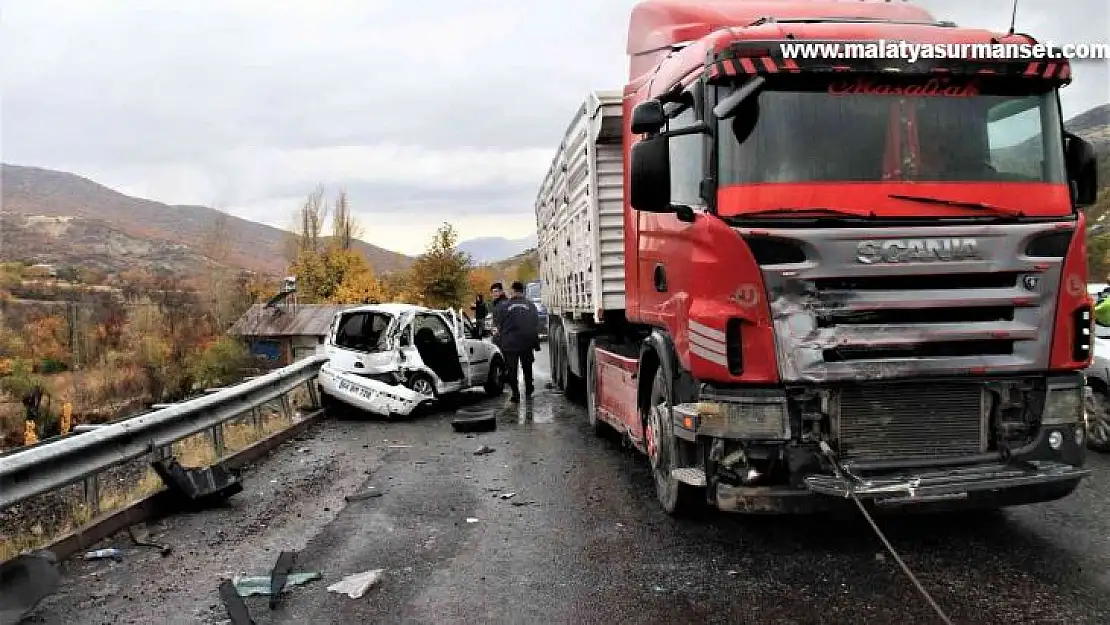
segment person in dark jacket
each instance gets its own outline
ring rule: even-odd
[[[478,334],[478,338],[482,337],[484,330],[484,322],[487,315],[487,306],[480,293],[476,293],[476,298],[474,304],[472,304],[470,308],[474,311],[475,323]]]
[[[515,282],[511,285],[512,297],[501,303],[494,310],[493,319],[500,342],[499,346],[505,358],[507,381],[511,390],[511,401],[519,401],[518,370],[523,369],[526,396],[531,397],[534,391],[532,364],[534,360],[534,351],[539,348],[538,325],[538,312],[534,304],[524,297],[524,285],[520,282]]]
[[[500,348],[500,338],[499,334],[497,310],[500,305],[508,300],[504,292],[501,282],[495,282],[490,286],[491,300],[489,306],[489,313],[491,317],[493,336],[492,342]]]

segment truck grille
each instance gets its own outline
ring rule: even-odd
[[[843,459],[856,461],[925,460],[973,455],[985,451],[986,441],[983,401],[983,386],[976,384],[954,383],[934,383],[930,384],[881,384],[844,388],[839,391],[839,409],[838,430],[840,454]]]

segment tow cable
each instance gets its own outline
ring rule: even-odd
[[[853,501],[885,547],[898,564],[902,570],[926,601],[946,625],[953,625],[952,621],[924,587],[911,570],[905,563],[882,532],[855,492],[855,480],[847,478],[848,470],[841,465],[835,454],[826,441],[822,440],[818,444],[825,457],[829,460],[838,479],[842,480],[845,485],[847,494]]]

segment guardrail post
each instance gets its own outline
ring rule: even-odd
[[[281,409],[284,417],[291,420],[293,417],[293,413],[291,405],[289,399],[288,394],[282,394],[280,398]]]
[[[91,518],[99,515],[100,509],[100,499],[99,474],[94,474],[87,476],[84,480],[84,497],[90,513]]]
[[[252,406],[251,411],[251,419],[253,427],[257,430],[261,429],[263,424],[263,420],[261,414],[259,406]]]
[[[311,408],[315,410],[321,407],[318,389],[314,381],[311,380],[306,383],[311,404]]]
[[[212,443],[217,459],[222,458],[225,450],[223,426],[222,423],[212,427],[209,431]]]

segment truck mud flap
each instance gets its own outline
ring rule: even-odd
[[[905,472],[889,476],[841,479],[830,475],[811,475],[804,479],[805,487],[813,493],[837,497],[849,497],[849,488],[860,498],[873,500],[878,503],[918,502],[952,500],[964,498],[973,493],[1025,487],[1036,487],[1075,482],[1090,474],[1088,470],[1061,463],[1037,461],[1020,466],[1006,465],[995,465],[939,471]]]
[[[408,416],[420,405],[433,401],[433,397],[417,393],[403,386],[389,384],[354,374],[330,371],[326,373],[322,370],[320,380],[322,387],[337,400],[364,411],[385,416],[396,415]]]

